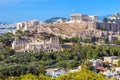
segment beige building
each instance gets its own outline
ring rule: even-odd
[[[12,45],[12,49],[16,50],[14,51],[23,52],[36,52],[41,50],[42,51],[57,51],[61,49],[60,45],[59,44],[59,38],[57,37],[51,37],[49,41],[43,40],[45,41],[41,40],[36,40],[38,39],[30,40],[21,40],[15,39],[15,41],[13,41]]]
[[[49,41],[35,42],[34,43],[31,43],[27,45],[27,49],[29,53],[29,51],[33,51],[34,52],[34,51],[39,51],[42,50],[42,51],[57,51],[61,49],[59,45],[59,38],[56,37],[52,37],[52,38],[51,37]],[[58,41],[54,41],[54,39],[58,40]],[[53,39],[52,39],[53,38]],[[52,41],[51,41],[52,40]]]
[[[118,40],[118,36],[116,35],[109,35],[108,38],[109,41],[113,41]]]
[[[32,41],[28,40],[23,39],[25,40],[20,40],[16,38],[15,39],[12,44],[12,49],[14,49],[16,51],[20,52],[25,50],[25,48],[27,45],[28,44]]]
[[[104,57],[104,62],[106,62],[114,64],[119,64],[117,63],[119,60],[120,59],[116,56],[112,56],[108,57]]]
[[[72,23],[77,22],[98,22],[98,16],[92,16],[80,14],[73,14],[69,15],[71,16],[71,18],[70,22]]]
[[[17,30],[25,31],[28,30],[30,31],[36,29],[36,28],[39,23],[39,22],[35,20],[30,20],[32,21],[24,22],[17,23]]]
[[[51,37],[50,39],[50,43],[53,44],[59,44],[59,38],[57,37]]]

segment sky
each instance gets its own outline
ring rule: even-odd
[[[120,0],[0,0],[0,22],[19,22],[23,21],[37,19],[35,20],[43,21],[49,18],[54,17],[63,17],[70,18],[70,14],[74,13],[78,13],[90,15],[95,15],[102,16],[111,14],[115,13],[120,12]]]

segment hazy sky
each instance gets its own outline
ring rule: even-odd
[[[36,19],[42,21],[48,18],[53,17],[65,17],[69,18],[69,15],[72,13],[81,13],[90,15],[94,15],[95,14],[99,16],[111,14],[118,12],[120,12],[120,0],[0,0],[0,21],[7,22],[12,22],[23,21],[27,20]]]

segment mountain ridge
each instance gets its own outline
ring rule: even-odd
[[[71,20],[69,18],[61,17],[52,17],[44,21],[46,23],[53,23],[60,19],[68,21]]]

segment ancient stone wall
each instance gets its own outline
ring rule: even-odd
[[[100,29],[100,30],[104,29],[104,30],[117,32],[120,31],[120,24],[118,23],[96,23],[96,29]]]

